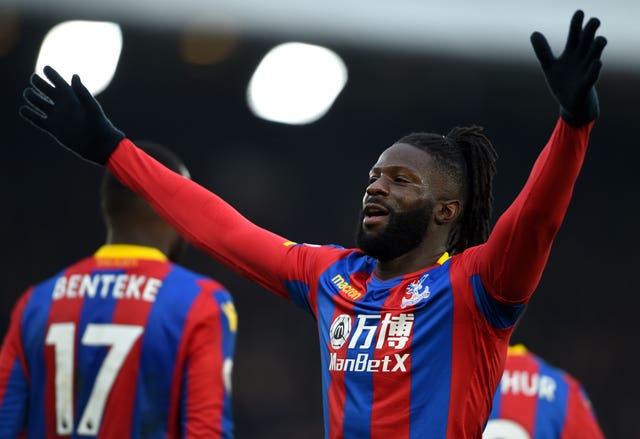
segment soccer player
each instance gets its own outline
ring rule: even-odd
[[[523,344],[508,347],[507,359],[502,379],[494,397],[490,418],[483,435],[483,439],[605,439],[586,394],[579,382],[565,372],[550,365],[542,359],[526,349]]]
[[[9,329],[0,352],[0,438],[88,437],[117,438],[232,438],[233,432],[230,399],[230,383],[237,320],[231,296],[218,282],[174,264],[185,243],[175,230],[157,215],[147,203],[106,172],[101,187],[102,208],[107,226],[106,243],[95,254],[72,265],[51,278],[28,289],[15,305]],[[143,149],[178,175],[188,176],[187,169],[175,155],[160,145],[146,144]]]
[[[138,148],[111,123],[76,74],[69,85],[50,66],[44,70],[52,85],[36,74],[25,92],[26,105],[20,111],[22,116],[82,158],[108,167],[120,180],[140,194],[194,245],[253,281],[307,310],[317,321],[321,352],[325,436],[331,438],[480,438],[503,368],[509,339],[513,327],[539,281],[555,235],[564,217],[586,150],[590,131],[599,111],[595,86],[601,66],[600,56],[607,40],[594,36],[600,22],[593,18],[583,27],[584,14],[580,10],[573,16],[565,51],[555,59],[544,36],[535,32],[531,39],[550,88],[560,107],[561,115],[524,188],[488,235],[491,206],[491,184],[495,168],[495,150],[479,127],[455,128],[446,136],[422,133],[406,136],[385,150],[371,169],[364,198],[356,249],[298,244],[263,229],[247,220],[218,196],[164,168]]]

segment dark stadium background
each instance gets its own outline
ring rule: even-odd
[[[226,60],[206,67],[184,63],[179,56],[180,31],[123,24],[124,47],[114,81],[99,97],[109,117],[133,139],[151,139],[172,147],[187,163],[195,180],[221,195],[254,222],[297,242],[350,244],[369,168],[382,150],[410,131],[425,130],[444,133],[457,124],[482,124],[500,154],[495,185],[495,217],[504,210],[522,186],[534,160],[553,128],[558,112],[536,64],[472,60],[332,43],[327,44],[343,58],[349,70],[349,81],[328,114],[313,125],[290,126],[263,121],[250,114],[245,97],[246,84],[259,60],[274,45],[287,40],[238,35]],[[538,289],[513,339],[570,372],[586,386],[608,438],[640,438],[638,364],[638,236],[640,75],[637,70],[609,67],[605,64],[599,87],[602,115],[593,132],[590,149],[570,207]],[[61,17],[24,14],[18,17],[18,38],[0,54],[0,177],[1,211],[0,240],[2,247],[0,309],[0,337],[6,332],[12,304],[25,288],[94,251],[103,242],[104,232],[97,196],[102,170],[77,159],[18,118],[17,109],[44,35]],[[232,291],[240,314],[233,394],[237,438],[320,438],[323,430],[319,360],[315,322],[301,310],[242,279],[190,247],[184,262],[187,267],[215,277]]]

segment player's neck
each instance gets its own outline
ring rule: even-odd
[[[107,234],[105,242],[106,245],[120,244],[135,245],[155,248],[159,250],[164,254],[167,255],[169,250],[169,246],[163,244],[162,240],[158,239],[152,234],[146,233],[139,231],[126,231],[110,230]]]

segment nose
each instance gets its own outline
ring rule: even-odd
[[[386,196],[389,194],[389,188],[385,178],[381,176],[381,177],[370,183],[366,189],[366,193],[371,196],[375,195],[379,195]]]

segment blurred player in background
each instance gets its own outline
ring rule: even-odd
[[[0,353],[0,438],[88,437],[121,438],[232,438],[233,426],[230,399],[230,383],[235,343],[237,319],[232,298],[219,283],[175,264],[185,246],[177,232],[159,217],[147,203],[115,179],[109,172],[105,172],[101,188],[102,208],[107,227],[107,242],[93,255],[63,270],[52,278],[30,288],[21,296],[13,311],[10,326]],[[177,157],[160,145],[147,143],[142,145],[146,152],[173,171],[188,178],[188,170]]]
[[[600,428],[586,393],[578,381],[565,372],[550,365],[542,359],[526,349],[524,345],[509,346],[504,373],[495,395],[491,415],[483,435],[483,439],[605,439]]]
[[[141,195],[198,248],[247,277],[308,311],[317,320],[321,351],[325,436],[346,439],[480,438],[503,369],[509,338],[514,326],[539,281],[553,241],[563,219],[586,152],[590,132],[599,111],[595,87],[601,66],[600,56],[607,40],[594,36],[600,22],[593,18],[583,27],[583,13],[579,11],[573,16],[565,51],[556,59],[543,35],[534,32],[532,42],[550,88],[562,112],[523,189],[489,234],[492,202],[491,190],[496,158],[494,148],[478,127],[454,128],[447,136],[423,133],[406,136],[384,151],[371,169],[359,221],[357,249],[298,244],[256,226],[214,194],[161,166],[138,148],[110,122],[76,74],[69,85],[50,67],[44,71],[53,86],[36,74],[25,92],[26,105],[20,111],[24,118],[85,159],[108,167],[118,178]]]

